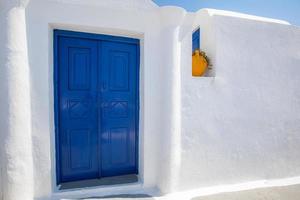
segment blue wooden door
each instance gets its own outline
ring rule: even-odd
[[[139,44],[134,40],[127,39],[123,38],[56,30],[55,33],[55,69],[56,115],[57,167],[58,183],[89,179],[95,179],[104,177],[137,173],[137,156],[138,94],[138,58]]]

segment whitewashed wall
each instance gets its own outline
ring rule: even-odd
[[[3,194],[2,189],[3,191],[2,175],[2,169],[3,167],[1,163],[0,164],[0,200],[3,200]],[[0,43],[3,44],[4,42],[4,36],[3,31],[0,31]],[[5,23],[3,21],[3,17],[4,17],[2,13],[4,12],[0,12],[0,24],[1,24]],[[0,60],[2,60],[4,57],[3,50],[1,50],[3,48],[0,48]],[[0,162],[3,160],[2,155],[4,154],[0,153]],[[1,91],[4,90],[3,86],[1,83],[0,88]],[[0,76],[2,79],[3,77],[0,74]],[[4,134],[5,133],[0,133],[0,135]],[[0,5],[1,7],[1,3]],[[0,138],[2,138],[1,136]]]
[[[40,200],[90,196],[112,193],[137,192],[141,189],[156,188],[165,193],[202,187],[259,180],[300,176],[300,114],[300,90],[299,85],[300,77],[300,30],[284,22],[239,14],[205,9],[195,13],[189,13],[178,7],[158,7],[149,0],[117,0],[113,1],[99,0],[31,0],[26,8],[26,23],[28,54],[30,70],[30,89],[25,88],[30,96],[31,109],[25,121],[31,123],[33,165],[34,174],[28,188],[33,187],[35,199]],[[55,181],[54,113],[53,80],[53,28],[133,37],[141,39],[141,70],[140,153],[140,182],[135,186],[75,190],[63,192],[58,191]],[[209,72],[208,77],[197,78],[191,77],[191,37],[193,30],[201,26],[201,48],[205,50],[213,62],[213,69]],[[2,99],[4,103],[0,105],[5,109],[12,102],[10,98]],[[4,200],[19,200],[24,196],[20,191],[14,198]],[[21,161],[22,166],[31,166],[31,161]],[[12,125],[3,123],[3,130],[9,130]],[[5,194],[14,193],[18,190],[4,189]],[[1,77],[1,87],[6,87],[5,77]],[[1,59],[5,57],[5,52],[0,48]],[[2,170],[2,176],[7,177],[7,171]],[[17,186],[14,179],[10,185]],[[1,36],[4,44],[9,43]],[[18,116],[17,109],[12,114]],[[19,169],[15,167],[14,172],[18,173]],[[0,118],[7,119],[3,113]],[[6,143],[11,141],[4,140],[1,144]],[[16,81],[12,80],[14,85],[18,85]]]
[[[230,16],[226,13],[209,11],[212,13],[207,21],[197,20],[202,26],[201,46],[212,58],[215,77],[192,78],[190,69],[191,63],[191,57],[185,53],[189,51],[191,44],[191,38],[189,34],[182,42],[182,128],[182,152],[182,162],[179,189],[187,189],[262,180],[278,179],[288,177],[300,176],[300,64],[300,28],[287,25],[283,22],[248,17]],[[200,11],[198,15],[203,15],[204,11]]]
[[[141,117],[140,124],[141,128],[140,141],[140,174],[143,187],[155,187],[156,183],[157,145],[158,144],[157,137],[161,128],[159,118],[160,102],[160,81],[160,56],[159,47],[160,21],[157,7],[151,3],[139,5],[139,1],[119,1],[118,5],[112,4],[102,3],[106,1],[65,1],[61,2],[57,1],[48,1],[32,0],[29,4],[26,11],[27,15],[29,56],[31,71],[32,103],[32,122],[33,146],[35,165],[35,194],[37,198],[45,198],[50,197],[54,194],[60,195],[56,188],[55,177],[55,157],[54,134],[54,120],[53,107],[54,103],[53,90],[53,50],[52,45],[53,29],[57,28],[66,30],[70,30],[128,36],[141,39],[142,46],[141,61]],[[65,197],[70,196],[67,192]],[[78,192],[82,195],[82,191]]]
[[[31,121],[30,92],[30,86],[27,44],[25,14],[25,8],[27,4],[28,0],[20,0],[16,1],[0,1],[0,25],[1,29],[0,38],[0,88],[1,92],[0,103],[0,156],[2,191],[2,199],[9,200],[18,199],[22,194],[23,200],[31,200],[33,197],[33,162],[32,158]]]

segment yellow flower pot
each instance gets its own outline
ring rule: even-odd
[[[208,63],[205,58],[201,55],[199,50],[195,50],[195,51],[192,57],[192,75],[195,76],[203,76],[208,68]]]

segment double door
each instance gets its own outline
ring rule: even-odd
[[[138,116],[138,55],[139,47],[138,40],[107,36],[90,34],[83,34],[72,32],[61,31],[57,30],[55,33],[56,93],[57,95],[56,100],[57,158],[58,178],[59,182],[65,182],[130,174],[137,174]]]

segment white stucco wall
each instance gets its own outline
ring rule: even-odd
[[[187,35],[182,42],[183,61],[182,66],[182,150],[182,162],[179,189],[187,189],[262,180],[278,179],[286,177],[300,176],[300,114],[300,29],[286,24],[288,23],[254,18],[243,18],[232,16],[220,12],[210,16],[208,21],[203,20],[198,22],[202,23],[202,31],[201,46],[212,58],[215,77],[192,78],[190,70],[191,62],[190,56],[183,53],[190,50],[191,36]],[[197,15],[203,15],[204,11],[200,11]]]
[[[22,199],[29,200],[33,199],[33,166],[32,153],[31,122],[30,91],[29,64],[28,59],[25,8],[27,4],[28,0],[15,0],[13,1],[0,1],[0,28],[1,26],[0,41],[1,45],[0,49],[0,88],[1,92],[0,103],[0,148],[1,190],[1,195],[4,200],[8,200],[19,199],[22,194]]]
[[[178,7],[158,7],[149,0],[116,0],[112,1],[100,0],[31,0],[25,10],[30,79],[30,88],[25,88],[30,96],[30,115],[28,121],[31,125],[33,168],[32,186],[34,191],[34,198],[40,200],[90,196],[112,193],[136,192],[142,189],[157,189],[164,193],[203,187],[260,180],[300,176],[300,125],[300,90],[299,86],[300,78],[300,29],[289,25],[285,22],[229,12],[203,9],[196,13],[189,13]],[[53,28],[133,37],[141,40],[140,100],[141,104],[140,116],[139,167],[140,182],[135,185],[64,191],[57,191],[55,173],[54,108],[53,85]],[[201,48],[206,51],[213,63],[213,69],[209,72],[208,77],[195,78],[191,76],[191,41],[192,31],[201,26]],[[8,128],[13,125],[2,123],[1,126]],[[1,58],[7,55],[0,49]],[[0,99],[9,104],[10,99]],[[14,192],[3,189],[5,194]],[[2,169],[2,174],[7,175],[6,171]],[[2,37],[4,43],[8,42]]]
[[[97,4],[102,1],[91,1],[79,4],[71,2],[48,1],[32,0],[28,6],[26,12],[27,16],[28,34],[29,58],[31,69],[32,105],[32,125],[33,143],[35,166],[35,194],[37,198],[44,198],[51,197],[52,192],[57,193],[55,179],[55,153],[54,138],[53,89],[52,34],[53,28],[60,28],[66,30],[74,30],[97,33],[129,36],[141,39],[141,85],[140,146],[140,176],[142,187],[155,187],[156,183],[157,146],[158,142],[157,140],[160,128],[159,112],[160,91],[156,89],[159,87],[161,77],[158,73],[160,70],[160,55],[157,51],[159,48],[159,31],[160,23],[158,11],[152,3],[145,7],[144,3],[142,7],[137,8],[138,4],[132,4],[140,1],[119,1],[120,5],[115,7],[109,4]]]

